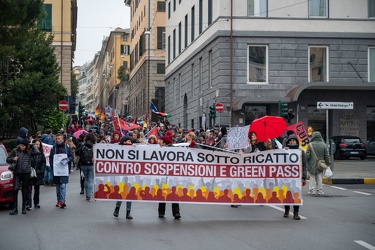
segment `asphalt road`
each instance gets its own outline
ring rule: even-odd
[[[185,249],[309,249],[375,249],[375,185],[324,185],[325,196],[307,196],[307,189],[304,190],[304,204],[300,209],[301,221],[296,221],[291,218],[283,218],[283,208],[270,206],[242,206],[236,209],[229,206],[213,205],[180,204],[182,220],[174,220],[171,213],[171,206],[167,204],[166,218],[160,220],[157,215],[157,203],[134,202],[132,212],[133,220],[125,220],[125,205],[120,212],[119,218],[114,218],[112,214],[115,206],[114,202],[95,201],[88,203],[80,192],[78,178],[80,174],[76,171],[72,173],[70,182],[67,187],[67,209],[55,208],[56,194],[54,187],[43,187],[41,191],[41,209],[29,211],[27,215],[20,214],[13,216],[8,215],[10,210],[4,207],[0,207],[0,249],[37,249],[41,250],[80,249],[158,249],[168,250]]]

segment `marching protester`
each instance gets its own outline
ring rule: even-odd
[[[162,136],[160,139],[160,146],[162,147],[166,146],[167,147],[173,147],[172,140],[170,136]],[[175,219],[179,219],[181,218],[179,204],[177,203],[172,203],[172,213]],[[166,203],[159,203],[158,208],[158,217],[160,218],[164,218],[165,214],[166,207]],[[192,131],[191,133],[195,135]]]
[[[10,215],[14,215],[18,214],[18,192],[21,187],[22,194],[22,214],[26,214],[27,195],[28,185],[30,180],[31,166],[31,151],[29,147],[30,142],[26,139],[23,139],[20,143],[9,155],[6,160],[9,164],[16,163],[13,170],[14,178],[13,200],[14,199],[12,212],[11,210]],[[33,147],[33,152],[35,151],[35,147]]]
[[[331,165],[330,159],[328,151],[328,148],[323,139],[320,132],[316,131],[311,136],[310,142],[306,151],[307,164],[308,168],[307,170],[310,178],[309,185],[309,190],[308,194],[319,195],[324,195],[322,183],[323,170],[318,169],[317,164],[318,160],[324,160],[327,165]]]
[[[87,133],[84,138],[83,144],[77,152],[77,155],[80,156],[80,166],[82,173],[83,171],[84,179],[84,189],[86,193],[86,200],[88,201],[92,201],[93,199],[92,197],[94,185],[94,180],[93,151],[93,147],[97,140],[96,136],[92,133]]]
[[[288,137],[286,138],[285,142],[286,146],[285,149],[299,149],[299,142],[297,136],[294,134],[290,133]],[[305,152],[301,150],[302,152],[302,186],[306,186],[307,167],[307,163],[306,156]],[[299,215],[299,206],[294,204],[293,209],[293,219],[295,220],[299,220],[301,219]],[[285,209],[283,217],[287,218],[289,215],[290,207],[291,206],[287,205],[283,207]]]
[[[62,134],[56,134],[56,145],[52,147],[49,158],[50,166],[52,167],[52,171],[61,165],[63,165],[65,172],[62,176],[56,175],[53,171],[53,182],[56,186],[56,190],[57,200],[56,207],[65,208],[66,206],[66,185],[69,180],[69,173],[68,162],[73,162],[73,157],[71,149],[64,142],[64,138]],[[55,156],[62,154],[60,158]]]
[[[45,184],[44,183],[44,173],[46,164],[46,160],[43,149],[41,140],[36,138],[33,142],[37,150],[36,151],[31,153],[31,167],[35,169],[37,175],[35,178],[31,178],[28,187],[28,199],[26,207],[27,210],[30,210],[32,206],[32,200],[35,208],[40,208],[40,186]],[[34,187],[34,195],[32,199],[32,196],[32,187]]]
[[[121,138],[119,145],[132,145],[132,138],[129,136],[125,136]],[[132,202],[127,201],[126,204],[126,219],[133,219],[133,218],[130,213],[131,213],[131,210]],[[119,216],[119,211],[121,207],[122,203],[122,201],[117,201],[116,204],[115,209],[113,213],[114,218]]]
[[[52,133],[52,129],[48,129],[50,128],[46,129],[44,134],[42,135],[40,139],[41,139],[42,143],[50,145],[55,145],[56,142],[55,141],[53,138]],[[54,186],[53,181],[52,167],[50,166],[46,166],[45,171],[44,182],[44,186]]]

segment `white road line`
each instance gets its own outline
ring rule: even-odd
[[[284,212],[284,210],[285,212],[284,207],[281,207],[273,205],[266,205],[277,210]],[[302,219],[308,219],[306,217],[299,215],[301,218]]]
[[[372,195],[372,194],[358,191],[352,191],[355,193],[367,195]]]
[[[363,241],[359,240],[355,240],[353,241],[360,245],[370,250],[375,250],[375,247]]]
[[[330,186],[330,187],[341,190],[346,190],[348,189],[340,187],[334,186]]]

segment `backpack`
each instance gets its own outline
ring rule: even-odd
[[[82,152],[80,157],[80,161],[81,165],[93,165],[93,148],[91,147],[83,146],[82,148]]]

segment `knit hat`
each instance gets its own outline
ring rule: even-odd
[[[287,136],[289,136],[295,133],[294,132],[293,130],[288,130],[287,132]]]
[[[297,136],[294,134],[292,134],[290,135],[289,136],[286,143],[288,145],[290,140],[292,139],[296,140],[298,146],[299,142]]]
[[[25,139],[23,139],[20,144],[25,145],[23,146],[28,147],[29,143],[30,143],[29,140]]]
[[[121,139],[119,144],[122,144],[120,145],[125,144],[123,143],[129,140],[132,141],[132,138],[131,137],[126,135],[127,136],[123,136]]]
[[[173,132],[169,130],[166,132],[166,136],[170,136],[172,139],[173,133]]]
[[[163,136],[160,138],[165,144],[169,145],[167,144],[172,144],[173,142],[171,137],[169,136]]]

